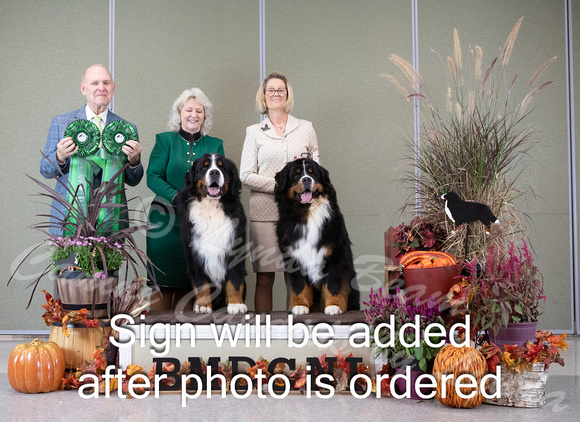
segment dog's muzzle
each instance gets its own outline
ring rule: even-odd
[[[309,176],[306,176],[302,177],[301,182],[303,188],[303,192],[299,194],[298,195],[299,198],[301,203],[306,204],[311,202],[313,197],[313,191],[312,193],[314,182],[314,180]]]
[[[206,176],[207,187],[205,188],[209,196],[213,198],[218,198],[221,194],[221,188],[224,182],[224,178],[222,172],[218,169],[213,168],[209,170]]]

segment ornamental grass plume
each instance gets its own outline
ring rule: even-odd
[[[403,179],[413,188],[403,209],[433,222],[449,233],[442,250],[467,261],[484,254],[492,244],[502,245],[505,236],[512,237],[522,231],[525,214],[516,211],[514,201],[532,190],[518,183],[518,177],[528,163],[529,151],[537,141],[529,121],[530,105],[536,93],[552,82],[540,82],[541,76],[557,58],[552,57],[541,65],[524,88],[528,91],[521,100],[516,97],[518,74],[509,77],[507,67],[523,18],[521,18],[510,33],[499,57],[492,58],[484,72],[482,67],[484,55],[480,45],[471,50],[471,64],[465,66],[458,33],[454,29],[454,54],[447,59],[449,81],[443,81],[447,87],[444,109],[439,109],[435,98],[430,96],[420,75],[413,72],[411,64],[398,56],[391,54],[390,59],[405,76],[399,79],[391,75],[382,75],[395,84],[400,92],[409,92],[406,99],[414,99],[421,104],[421,121],[420,142],[416,143],[412,135],[408,140],[409,153],[406,158],[411,164]],[[490,236],[486,236],[484,228],[479,225],[465,225],[454,233],[452,224],[446,217],[440,196],[450,191],[459,192],[462,199],[487,204],[500,221],[502,226],[495,227]]]

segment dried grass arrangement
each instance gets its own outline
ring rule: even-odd
[[[440,107],[429,94],[421,76],[410,63],[393,54],[390,59],[404,75],[400,80],[390,75],[382,75],[393,83],[406,98],[417,100],[421,105],[421,128],[419,145],[412,137],[408,140],[410,164],[404,178],[414,189],[403,208],[447,231],[448,237],[442,249],[464,260],[472,260],[476,255],[483,256],[492,243],[503,243],[505,237],[515,236],[523,237],[521,232],[526,215],[515,208],[514,201],[530,192],[532,188],[521,186],[516,180],[529,161],[529,151],[537,141],[529,117],[532,101],[536,93],[551,82],[541,82],[541,75],[557,58],[552,57],[540,66],[523,88],[518,86],[518,75],[508,76],[508,65],[523,16],[508,36],[500,55],[492,59],[487,67],[483,67],[484,57],[482,48],[476,45],[470,52],[471,58],[469,65],[465,67],[458,31],[454,29],[454,53],[447,58],[448,81],[443,81],[448,87],[444,107]],[[452,235],[453,226],[446,217],[440,195],[450,191],[461,192],[462,199],[487,204],[501,222],[488,236],[481,224],[464,225]],[[525,89],[527,93],[521,98],[517,98],[516,92]]]

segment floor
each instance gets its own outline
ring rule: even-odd
[[[108,398],[82,399],[76,391],[60,391],[44,394],[31,395],[19,393],[13,390],[8,383],[6,363],[0,366],[0,420],[9,422],[24,421],[125,421],[130,422],[198,420],[209,421],[241,421],[250,420],[254,422],[278,420],[283,421],[371,421],[378,420],[401,421],[421,421],[468,422],[506,420],[555,422],[577,420],[580,413],[580,335],[566,338],[570,347],[563,355],[567,366],[552,365],[549,370],[549,377],[546,389],[547,397],[545,406],[537,409],[519,409],[483,404],[474,409],[455,409],[444,406],[435,399],[422,401],[402,399],[368,397],[360,400],[350,395],[336,395],[328,400],[291,394],[282,400],[271,397],[261,398],[254,394],[245,399],[239,399],[229,394],[224,398],[217,396],[208,398],[203,395],[196,399],[188,399],[182,407],[180,394],[152,396],[140,400],[121,398],[115,395]],[[7,362],[11,351],[16,344],[31,341],[28,337],[0,336],[0,362]]]

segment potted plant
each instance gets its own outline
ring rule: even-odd
[[[541,302],[545,302],[543,277],[536,265],[525,241],[522,238],[523,246],[518,248],[511,240],[506,250],[492,245],[481,265],[476,258],[465,264],[465,271],[467,275],[462,278],[461,282],[453,286],[448,295],[451,308],[457,313],[470,314],[473,334],[486,329],[490,337],[497,344],[523,344],[534,338],[538,317],[542,312]],[[477,338],[477,342],[481,343],[482,339]]]
[[[501,367],[501,392],[500,397],[484,399],[486,403],[508,406],[523,407],[541,407],[545,402],[545,387],[547,380],[546,372],[552,362],[564,366],[564,361],[560,354],[561,351],[565,351],[568,346],[565,341],[566,335],[565,331],[562,335],[555,335],[548,331],[537,330],[534,339],[529,341],[524,345],[506,345],[504,351],[495,344],[487,344],[480,349],[487,361],[489,371],[496,373],[497,367]],[[497,384],[493,378],[487,388],[490,395],[496,392]]]
[[[398,250],[395,258],[399,259],[408,252],[417,251],[437,251],[441,250],[443,242],[446,237],[446,233],[438,226],[432,222],[419,217],[414,217],[409,224],[402,223],[394,229],[393,236],[394,240],[392,246]]]
[[[446,59],[448,79],[442,81],[447,96],[439,102],[431,96],[420,75],[409,62],[394,54],[389,58],[402,71],[403,78],[385,75],[421,113],[420,130],[408,137],[408,172],[405,179],[413,189],[403,208],[434,223],[434,228],[448,233],[441,250],[451,253],[461,261],[470,261],[476,256],[482,256],[491,244],[502,245],[505,237],[521,232],[524,216],[515,209],[514,200],[523,196],[527,190],[518,184],[517,179],[528,162],[529,152],[536,142],[532,126],[528,124],[532,101],[537,92],[550,83],[541,81],[542,74],[557,58],[550,58],[534,72],[524,86],[520,87],[522,77],[509,74],[508,65],[522,20],[521,17],[508,37],[499,57],[494,57],[484,66],[482,48],[477,45],[471,50],[470,63],[465,63],[457,30],[454,30],[454,53]],[[500,222],[488,236],[481,224],[465,224],[455,231],[452,222],[447,218],[441,196],[451,191],[459,192],[462,199],[487,204]]]
[[[425,330],[430,324],[437,323],[444,325],[440,314],[439,305],[432,298],[425,302],[421,303],[418,298],[412,298],[398,287],[395,295],[383,294],[382,288],[376,293],[371,290],[368,302],[363,302],[367,307],[365,311],[366,322],[370,325],[372,344],[375,349],[375,355],[383,361],[387,361],[391,367],[396,369],[397,373],[404,373],[407,367],[411,367],[412,380],[410,385],[414,385],[414,381],[420,374],[429,372],[433,362],[440,348],[430,346],[423,336]],[[415,333],[414,329],[408,328],[401,330],[406,323],[414,323],[417,316],[419,320],[419,333]],[[383,323],[390,324],[392,319],[393,323],[389,330]],[[411,398],[418,398],[414,393],[414,387],[411,393]],[[376,337],[380,343],[375,342]],[[416,340],[416,334],[420,336]],[[397,383],[400,389],[403,388]]]
[[[89,180],[86,187],[80,186],[76,189],[68,182],[64,183],[60,177],[56,182],[65,185],[69,198],[63,197],[53,189],[35,178],[29,177],[43,189],[40,195],[61,204],[65,210],[60,216],[48,221],[43,221],[31,227],[47,235],[45,240],[33,248],[17,266],[8,283],[10,283],[20,268],[35,251],[43,247],[49,247],[50,257],[45,267],[38,277],[29,285],[33,287],[28,307],[42,278],[51,273],[56,273],[59,293],[65,310],[79,310],[82,306],[91,308],[91,316],[105,316],[107,312],[107,303],[113,290],[117,287],[118,271],[124,263],[126,278],[130,267],[137,278],[138,264],[146,268],[153,285],[156,286],[154,274],[147,265],[150,261],[144,252],[139,249],[133,236],[135,232],[151,228],[139,219],[130,218],[130,213],[137,213],[115,199],[122,193],[122,184],[116,182],[125,170],[127,164],[108,181],[94,187]],[[57,227],[65,234],[59,237],[49,233],[48,229]],[[39,217],[49,217],[42,213]]]

